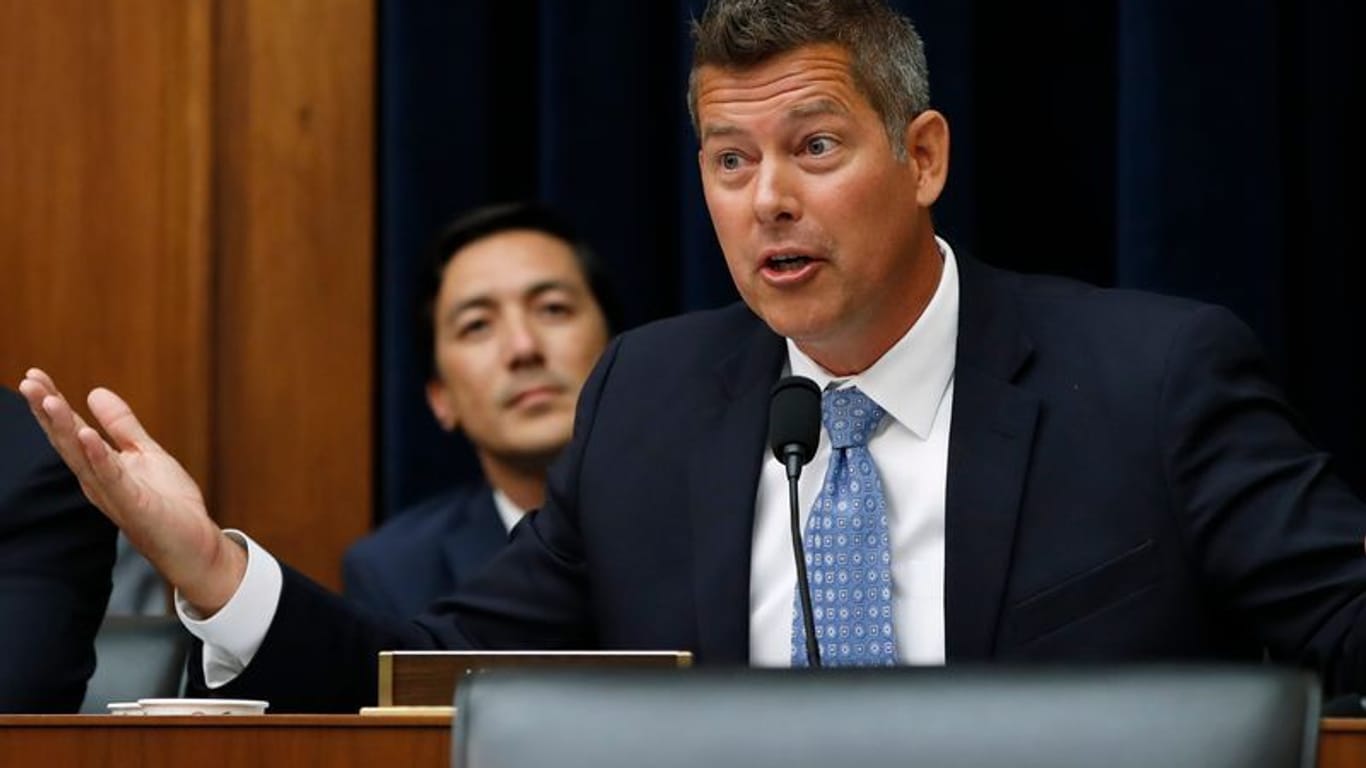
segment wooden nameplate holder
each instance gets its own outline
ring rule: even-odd
[[[684,668],[692,666],[692,653],[685,651],[384,651],[379,654],[379,707],[412,707],[451,706],[460,679],[473,672],[501,667],[603,667]]]

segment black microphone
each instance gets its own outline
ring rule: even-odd
[[[804,623],[808,665],[812,668],[821,667],[819,646],[816,640],[811,597],[804,556],[798,504],[798,481],[803,466],[811,460],[818,446],[821,418],[821,392],[814,382],[802,376],[788,376],[777,382],[771,391],[769,422],[769,442],[775,458],[785,466],[788,479],[791,535]]]

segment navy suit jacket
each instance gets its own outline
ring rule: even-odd
[[[95,664],[94,641],[110,591],[116,529],[100,512],[86,501],[76,480],[50,446],[20,395],[11,390],[0,389],[0,712],[77,712]]]
[[[1366,676],[1362,607],[1366,584],[1366,507],[1332,475],[1329,458],[1308,444],[1269,378],[1253,335],[1226,311],[1192,302],[1007,273],[961,257],[959,330],[946,486],[945,619],[948,662],[1260,658],[1262,653],[1318,668],[1328,691],[1362,689]],[[575,648],[691,649],[700,664],[744,664],[748,661],[751,539],[757,479],[765,454],[769,389],[785,368],[785,343],[742,305],[659,322],[621,336],[611,344],[581,394],[574,440],[551,472],[547,505],[523,524],[479,580],[410,624],[385,624],[367,619],[289,570],[278,611],[257,657],[222,694],[265,696],[280,709],[352,709],[375,699],[375,652],[385,648]]]
[[[509,539],[497,510],[491,488],[481,482],[442,494],[403,511],[349,549],[343,559],[344,595],[374,612],[403,620],[416,615],[438,598],[450,594],[477,575]]]

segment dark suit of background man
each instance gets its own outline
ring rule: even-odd
[[[380,613],[401,619],[415,615],[437,598],[452,592],[480,571],[507,542],[509,529],[527,512],[544,503],[546,470],[571,437],[575,403],[582,385],[609,339],[611,304],[599,260],[565,222],[545,208],[531,204],[508,204],[479,208],[456,219],[439,238],[423,280],[417,335],[419,356],[428,363],[426,400],[443,430],[461,430],[474,446],[486,481],[461,487],[407,509],[351,548],[344,557],[344,589],[346,596]]]
[[[699,161],[708,210],[744,305],[668,320],[617,337],[581,393],[574,439],[551,473],[546,505],[523,525],[478,581],[410,624],[375,625],[243,539],[220,536],[199,507],[176,502],[195,488],[185,475],[160,474],[162,495],[135,495],[137,478],[112,470],[152,445],[120,399],[100,389],[91,396],[92,411],[111,433],[113,449],[79,423],[46,374],[33,370],[22,386],[41,421],[105,509],[136,541],[153,542],[195,632],[208,639],[201,671],[220,694],[263,696],[280,709],[348,709],[375,699],[374,653],[383,648],[684,648],[708,664],[789,664],[795,614],[783,475],[765,448],[769,388],[788,370],[811,375],[820,385],[854,385],[891,413],[867,443],[886,492],[897,660],[904,662],[1036,661],[1271,658],[1317,668],[1330,692],[1366,685],[1362,606],[1366,585],[1366,507],[1333,476],[1329,459],[1306,442],[1266,374],[1252,334],[1224,310],[1182,301],[998,271],[935,238],[930,212],[948,176],[949,126],[930,105],[923,53],[909,23],[875,2],[847,0],[713,0],[697,27],[690,99],[701,142]],[[1063,220],[1018,233],[1018,248],[1048,248],[1068,236]],[[825,436],[803,483],[802,506],[811,504],[831,450]],[[1043,175],[1054,147],[1028,147]]]
[[[95,664],[94,641],[109,596],[116,530],[85,498],[76,480],[45,440],[21,398],[12,390],[0,389],[0,713],[54,713],[78,711]]]

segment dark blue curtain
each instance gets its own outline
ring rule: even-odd
[[[1364,15],[1357,2],[1130,0],[1024,3],[900,0],[927,40],[935,105],[948,115],[954,139],[949,187],[936,212],[937,226],[957,247],[996,265],[1199,298],[1229,306],[1255,329],[1314,439],[1337,453],[1341,473],[1366,490],[1366,311],[1354,298],[1366,278],[1348,200],[1363,169],[1362,130],[1348,112],[1363,95],[1363,55],[1352,39]],[[414,274],[428,240],[452,214],[474,205],[513,198],[540,198],[569,214],[610,264],[628,325],[735,300],[703,203],[684,97],[689,55],[687,21],[702,10],[702,0],[406,0],[380,3],[380,150],[379,516],[479,472],[467,446],[437,431],[425,407],[412,331]]]

